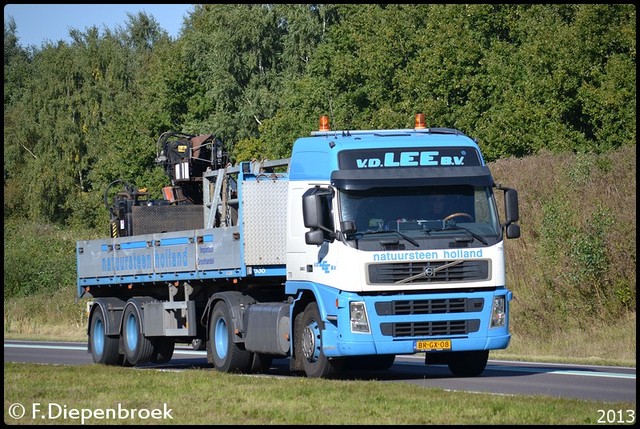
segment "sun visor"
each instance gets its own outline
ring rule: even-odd
[[[493,186],[494,182],[488,166],[458,166],[454,167],[420,168],[395,168],[352,170],[334,170],[331,175],[331,184],[338,189],[349,190],[362,190],[381,187],[428,186],[464,185],[483,186]]]

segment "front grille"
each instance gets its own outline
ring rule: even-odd
[[[478,331],[480,325],[480,321],[476,319],[474,320],[442,321],[430,322],[414,322],[392,323],[384,323],[380,324],[382,335],[396,337],[420,337],[441,336],[464,335]]]
[[[469,281],[480,281],[489,279],[489,260],[469,260],[459,262],[456,264],[450,264],[458,261],[416,262],[372,264],[368,264],[368,276],[370,284],[393,284],[397,282],[404,281],[398,285],[452,282]],[[448,264],[452,265],[442,269],[438,268]],[[409,278],[415,276],[412,280],[406,281]],[[430,273],[425,276],[425,272]]]
[[[484,298],[446,298],[444,299],[404,300],[391,301],[385,302],[375,302],[376,313],[381,316],[428,314],[464,313],[475,312],[480,312],[483,310]]]

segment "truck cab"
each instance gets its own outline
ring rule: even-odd
[[[455,129],[422,127],[418,117],[415,129],[356,131],[320,131],[295,142],[289,170],[289,216],[287,236],[287,293],[297,297],[299,311],[312,302],[318,318],[303,329],[298,349],[306,353],[301,359],[307,372],[330,373],[343,362],[367,356],[384,356],[425,352],[425,363],[447,363],[456,375],[477,375],[484,370],[489,350],[506,348],[510,341],[508,307],[512,294],[506,287],[503,239],[519,237],[517,191],[496,185],[475,141]],[[505,222],[501,224],[493,189],[505,192]]]

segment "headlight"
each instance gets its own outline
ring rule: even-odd
[[[370,333],[370,329],[368,320],[367,316],[366,307],[364,302],[350,302],[350,315],[351,331],[355,333]]]
[[[496,296],[493,298],[493,302],[491,316],[491,327],[501,327],[505,326],[506,321],[505,304],[505,296]]]

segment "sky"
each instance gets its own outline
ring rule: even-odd
[[[188,15],[193,8],[191,4],[24,4],[10,3],[4,5],[4,22],[7,23],[12,16],[16,24],[16,31],[19,44],[25,47],[32,45],[40,47],[42,43],[48,40],[54,43],[60,40],[70,43],[69,29],[73,28],[82,31],[88,27],[95,26],[102,31],[105,27],[114,30],[118,27],[124,27],[127,20],[127,13],[135,14],[142,12],[152,15],[162,28],[167,31],[172,38],[177,38],[181,29],[184,17]]]

